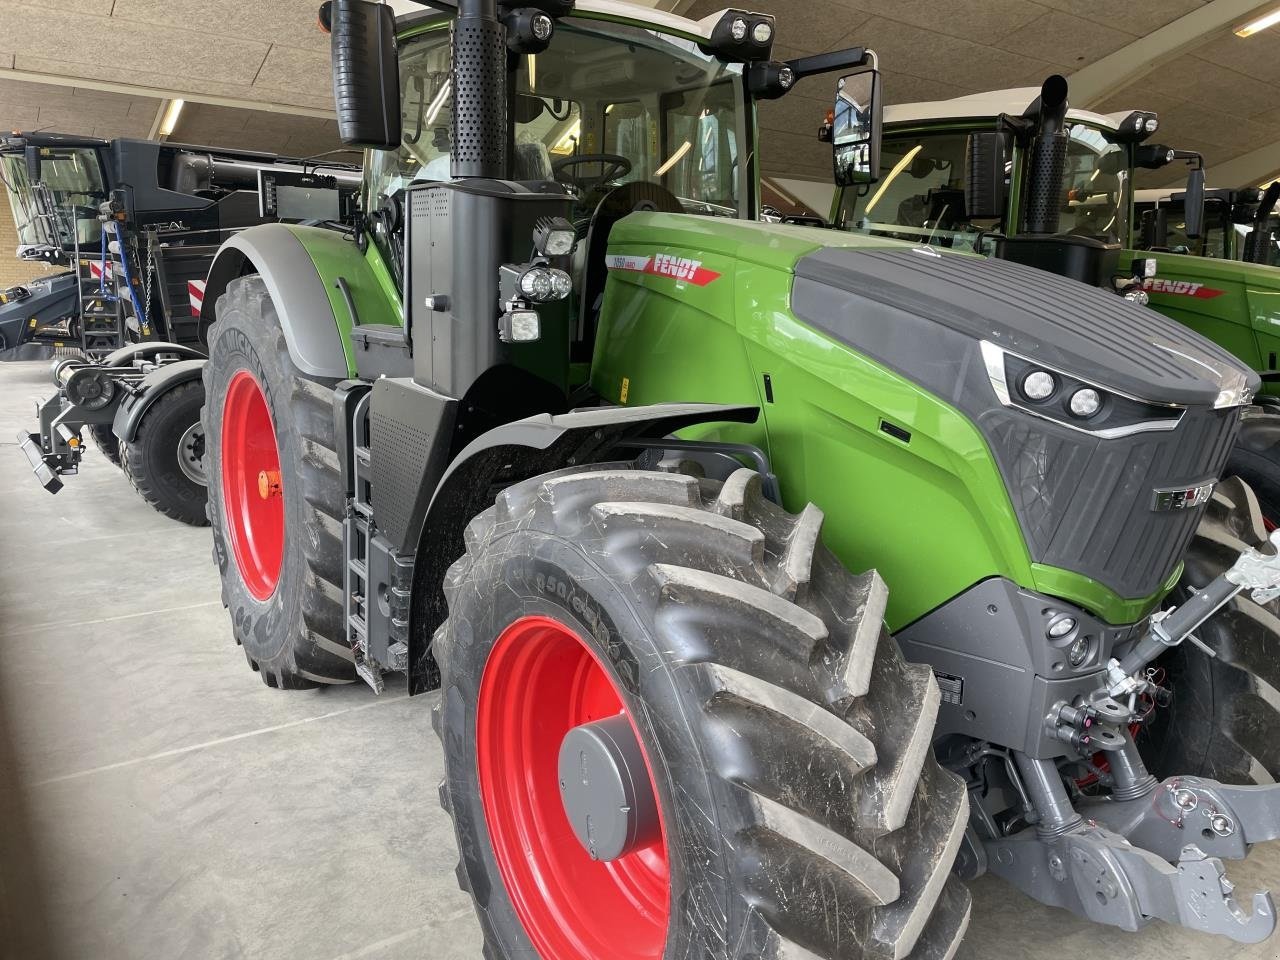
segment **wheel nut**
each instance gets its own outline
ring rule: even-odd
[[[279,471],[271,470],[262,470],[258,476],[258,491],[261,499],[266,500],[281,496],[281,480]]]

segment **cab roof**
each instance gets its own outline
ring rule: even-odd
[[[658,31],[684,34],[710,41],[714,27],[730,10],[742,9],[745,13],[747,8],[725,8],[696,21],[670,13],[622,0],[577,0],[575,12],[612,16],[649,24]],[[397,17],[413,14],[440,12],[431,7],[415,0],[389,0],[389,4]]]
[[[884,116],[885,124],[901,125],[947,120],[994,119],[1002,114],[1021,115],[1040,95],[1040,87],[1021,87],[980,93],[944,100],[886,106]],[[1073,108],[1068,111],[1068,119],[1090,124],[1103,129],[1116,130],[1133,111],[1104,114]]]

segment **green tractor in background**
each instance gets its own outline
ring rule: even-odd
[[[1227,785],[1211,778],[1246,779],[1252,757],[1211,723],[1195,727],[1164,680],[1190,633],[1251,641],[1239,611],[1280,592],[1276,551],[1223,542],[1223,567],[1204,579],[1183,560],[1202,520],[1257,522],[1247,487],[1215,488],[1257,377],[1221,348],[1134,303],[1014,264],[862,235],[760,222],[755,105],[814,75],[836,73],[834,163],[845,183],[873,184],[880,168],[879,74],[862,48],[786,62],[773,59],[774,18],[733,9],[697,22],[609,0],[438,1],[400,17],[367,0],[332,0],[320,13],[332,32],[335,95],[343,139],[367,148],[361,216],[354,230],[268,225],[236,234],[213,261],[204,304],[211,333],[204,414],[214,551],[236,640],[268,686],[293,689],[406,674],[410,694],[441,690],[432,716],[446,760],[440,799],[457,829],[460,885],[474,897],[489,958],[561,960],[952,958],[969,920],[964,880],[990,869],[1037,899],[1131,931],[1158,919],[1255,943],[1275,931],[1270,894],[1237,904],[1221,863],[1280,833],[1280,787]],[[1155,761],[1188,760],[1163,782],[1148,772],[1135,732]]]
[[[885,178],[874,191],[837,190],[832,219],[835,227],[991,254],[1119,292],[1147,304],[1221,345],[1262,376],[1263,387],[1249,410],[1225,474],[1242,477],[1257,494],[1268,530],[1280,523],[1280,384],[1280,272],[1264,264],[1271,248],[1271,215],[1280,189],[1250,206],[1251,222],[1240,243],[1254,252],[1240,260],[1215,259],[1172,252],[1177,236],[1168,232],[1169,219],[1141,218],[1135,211],[1134,172],[1185,161],[1191,169],[1179,206],[1181,235],[1194,244],[1213,232],[1216,222],[1206,225],[1203,159],[1197,154],[1147,142],[1159,128],[1156,114],[1139,110],[1104,115],[1069,107],[1066,80],[1055,75],[1041,89],[1021,88],[887,108],[885,120]],[[1216,200],[1207,209],[1220,214]]]
[[[1204,195],[1204,215],[1199,237],[1189,237],[1186,232],[1186,192],[1166,189],[1138,189],[1134,195],[1135,222],[1138,226],[1135,244],[1138,249],[1187,254],[1219,260],[1240,261],[1280,268],[1280,212],[1275,208],[1280,198],[1280,181],[1274,181],[1266,190],[1254,187],[1239,189],[1206,189]]]

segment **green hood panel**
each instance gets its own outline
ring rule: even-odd
[[[1034,569],[1004,482],[983,434],[968,417],[943,399],[800,320],[790,306],[797,262],[824,248],[883,250],[911,246],[894,240],[811,228],[666,214],[635,214],[620,222],[611,235],[609,279],[593,365],[592,384],[605,399],[631,405],[673,400],[759,405],[763,418],[756,425],[719,424],[712,437],[755,444],[768,452],[789,509],[798,510],[811,500],[826,512],[825,541],[852,569],[878,568],[891,587],[887,622],[896,630],[986,578],[1002,576],[1033,590],[1051,583],[1057,596],[1086,607],[1111,622],[1128,622],[1148,612],[1158,597],[1125,600],[1090,579],[1064,571]]]

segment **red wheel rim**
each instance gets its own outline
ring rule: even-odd
[[[477,702],[478,777],[485,817],[503,882],[523,926],[540,955],[547,960],[654,960],[664,953],[670,906],[669,860],[664,825],[660,823],[658,840],[610,862],[594,861],[581,846],[564,811],[558,784],[558,755],[564,737],[573,727],[626,713],[621,695],[608,672],[583,640],[559,621],[541,616],[518,619],[499,635],[485,667]],[[646,754],[651,789],[653,785],[652,767]]]
[[[285,522],[283,493],[280,481],[280,460],[273,423],[261,386],[250,372],[242,370],[235,374],[228,388],[223,408],[221,461],[223,498],[233,553],[242,579],[251,595],[259,601],[268,599],[276,589],[282,564]]]

